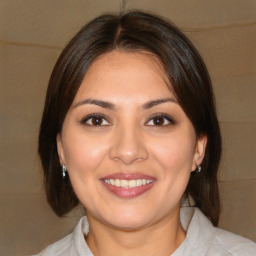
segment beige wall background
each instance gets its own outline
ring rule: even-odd
[[[46,246],[71,232],[81,214],[79,208],[62,219],[55,216],[46,202],[42,187],[42,176],[37,151],[37,136],[48,79],[59,54],[68,41],[87,21],[104,12],[119,10],[119,0],[113,0],[0,0],[0,80],[1,84],[0,91],[0,237],[0,255],[26,255],[38,252]],[[220,182],[223,206],[220,227],[244,236],[256,241],[256,72],[256,0],[156,0],[127,0],[125,9],[140,8],[153,11],[170,19],[180,27],[192,40],[204,58],[211,74],[216,94],[218,111],[224,142],[224,154],[221,167]]]

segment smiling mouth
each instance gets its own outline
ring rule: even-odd
[[[151,179],[136,179],[132,180],[118,179],[104,179],[103,181],[108,184],[116,187],[127,188],[125,189],[139,187],[147,185],[153,182],[153,180]]]
[[[154,186],[156,180],[154,177],[138,173],[114,173],[116,174],[109,175],[102,178],[100,180],[106,189],[113,194],[120,198],[127,199],[129,199],[140,196],[149,190]]]

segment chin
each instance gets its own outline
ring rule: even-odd
[[[114,222],[113,221],[107,224],[116,229],[128,231],[134,230],[138,230],[148,225],[147,221],[145,219],[139,218],[128,218],[130,219],[125,218],[123,219],[119,219]]]
[[[142,228],[148,225],[152,222],[154,222],[154,216],[150,216],[148,210],[146,213],[143,209],[143,211],[133,210],[119,210],[114,212],[112,211],[110,215],[106,216],[102,216],[102,219],[107,225],[112,227],[116,229],[129,230],[137,230]]]

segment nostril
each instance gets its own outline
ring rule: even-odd
[[[144,156],[136,154],[137,155],[133,154],[124,154],[119,152],[119,154],[115,154],[116,156],[110,158],[115,161],[119,161],[125,164],[125,165],[129,165],[139,161],[142,161],[146,159],[147,158],[146,155]]]
[[[127,165],[140,161],[147,159],[148,155],[147,149],[145,148],[144,144],[141,140],[134,138],[136,137],[130,138],[126,137],[126,139],[124,136],[118,140],[115,141],[110,149],[110,153],[109,154],[111,159],[117,161],[119,161]]]

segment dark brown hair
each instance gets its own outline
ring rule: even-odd
[[[48,202],[59,217],[68,212],[78,204],[78,200],[72,188],[69,178],[63,179],[57,151],[56,136],[61,130],[66,114],[69,109],[88,68],[97,57],[103,54],[114,50],[142,52],[149,52],[160,60],[172,85],[171,89],[176,96],[181,106],[193,125],[198,137],[203,134],[207,135],[208,140],[201,173],[193,175],[192,173],[186,192],[186,196],[191,196],[194,200],[197,207],[211,220],[214,225],[218,223],[220,208],[217,174],[221,153],[221,136],[215,108],[213,93],[210,79],[205,64],[197,51],[185,35],[171,23],[155,15],[138,11],[132,11],[114,15],[103,15],[91,21],[79,31],[64,49],[55,66],[50,79],[40,128],[39,143],[39,152],[43,167],[45,182],[45,188]]]

